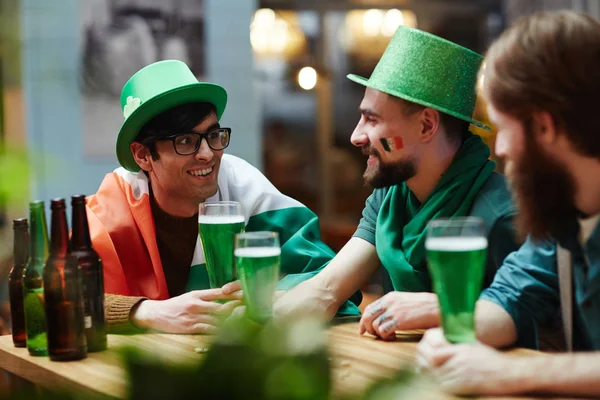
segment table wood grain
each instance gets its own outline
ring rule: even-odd
[[[73,389],[92,398],[112,397],[123,398],[128,394],[127,378],[118,348],[125,346],[136,346],[158,357],[166,362],[175,362],[179,363],[196,362],[202,358],[202,354],[193,350],[198,347],[209,347],[211,336],[162,334],[142,334],[129,336],[123,335],[108,335],[108,350],[100,353],[90,353],[86,359],[80,361],[64,362],[52,362],[46,357],[31,357],[25,348],[14,348],[11,336],[0,336],[0,368],[25,379],[43,388],[54,390],[61,388]],[[401,332],[397,334],[397,340],[393,342],[385,342],[370,336],[358,336],[358,323],[347,323],[330,327],[327,333],[328,346],[333,368],[334,392],[341,395],[360,393],[376,381],[390,377],[404,367],[411,366],[414,360],[418,341],[422,335],[422,331]],[[418,391],[418,398],[429,399],[452,399],[453,397],[442,393],[432,381],[418,379],[412,390]],[[520,349],[510,351],[514,354],[534,354],[535,352]]]

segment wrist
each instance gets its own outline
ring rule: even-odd
[[[422,307],[426,310],[427,319],[428,323],[428,327],[436,327],[440,326],[440,313],[438,297],[435,293],[422,293],[425,295],[426,307]]]
[[[131,309],[130,318],[131,323],[138,328],[145,329],[150,328],[151,316],[152,312],[151,311],[154,301],[150,300],[142,300]]]
[[[335,308],[337,310],[346,299],[342,299],[337,288],[336,284],[332,281],[323,277],[323,279],[316,279],[314,283],[319,294],[321,302],[325,305],[327,309]]]
[[[503,355],[506,357],[510,367],[505,369],[511,371],[507,382],[505,382],[507,390],[507,393],[514,394],[536,392],[540,387],[539,377],[544,375],[539,373],[547,367],[547,361],[545,355],[530,357],[532,356],[524,357],[520,356],[516,357],[508,355]]]

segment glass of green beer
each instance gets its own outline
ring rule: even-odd
[[[209,202],[201,203],[199,207],[199,232],[205,258],[209,281],[211,288],[219,288],[228,283],[237,279],[233,258],[234,238],[237,233],[243,232],[245,225],[245,221],[240,202],[226,201],[219,202]]]
[[[264,322],[272,316],[273,300],[279,278],[281,253],[278,232],[248,232],[237,234],[235,244],[235,262],[243,290],[248,316],[258,322]]]
[[[425,244],[429,269],[432,279],[434,291],[438,296],[441,314],[442,327],[447,340],[453,343],[467,343],[476,341],[476,337],[474,317],[475,305],[480,294],[485,268],[487,253],[487,236],[483,222],[480,218],[470,217],[463,218],[443,219],[432,220],[428,226]]]

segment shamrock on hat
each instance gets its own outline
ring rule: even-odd
[[[139,107],[141,103],[140,98],[135,97],[135,98],[132,96],[128,96],[123,110],[124,118],[126,119]]]

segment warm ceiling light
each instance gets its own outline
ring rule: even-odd
[[[251,45],[254,50],[259,53],[265,53],[269,48],[269,39],[268,30],[256,28],[252,28],[250,31],[250,39]]]
[[[366,36],[376,36],[378,35],[384,18],[384,14],[382,10],[376,9],[369,9],[364,13],[363,18],[363,30]]]
[[[252,23],[262,27],[267,28],[271,27],[275,22],[276,17],[274,10],[267,8],[261,8],[263,9],[258,9],[255,13],[253,18]]]
[[[397,9],[391,9],[386,12],[384,17],[383,22],[381,29],[381,33],[385,36],[391,37],[395,32],[400,25],[404,25],[404,16],[403,12]]]
[[[269,47],[272,52],[278,53],[283,51],[288,43],[289,37],[289,28],[287,22],[283,20],[279,19],[275,22],[272,30],[269,34]]]
[[[298,82],[300,87],[305,90],[312,90],[316,86],[317,82],[317,73],[315,69],[307,66],[301,69],[298,74]]]

